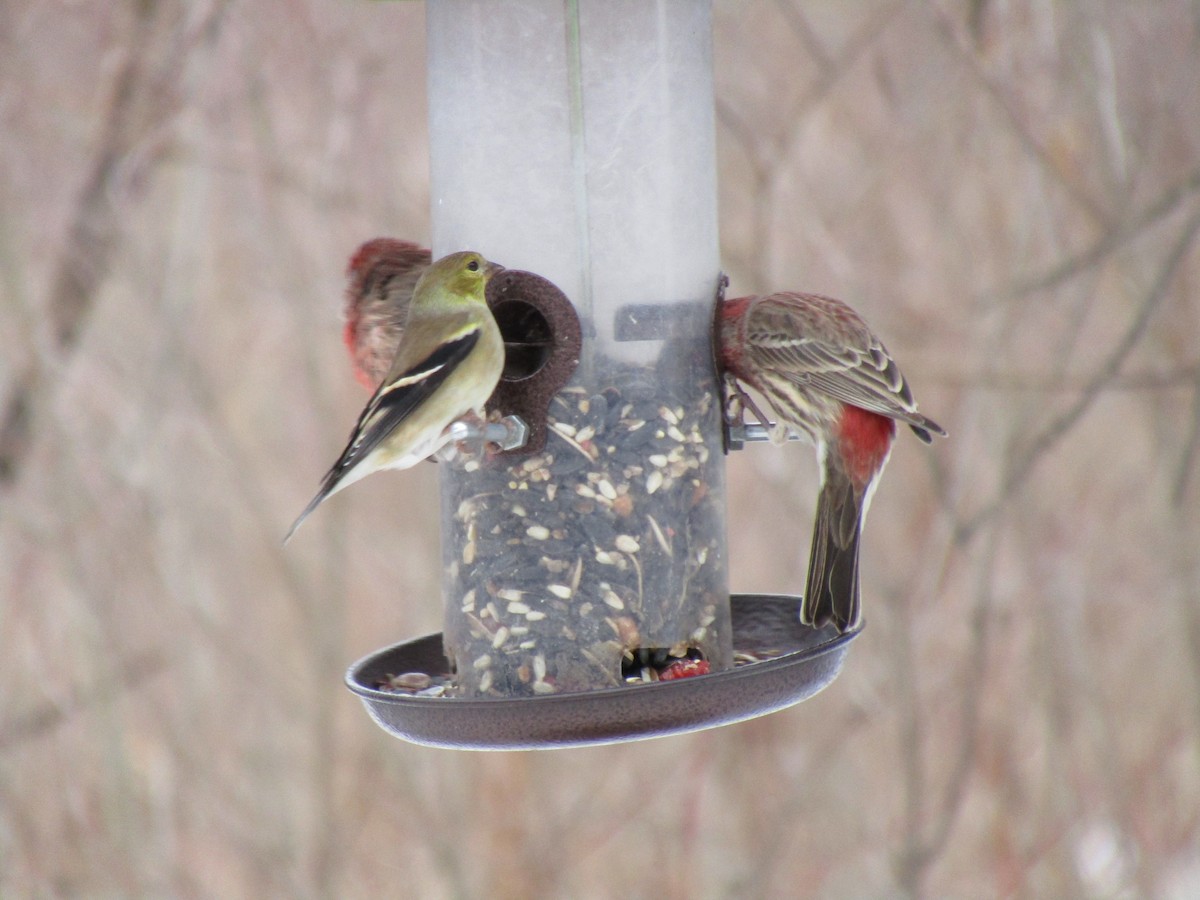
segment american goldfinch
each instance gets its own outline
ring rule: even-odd
[[[344,316],[343,340],[350,355],[355,376],[365,388],[373,392],[386,376],[396,353],[415,286],[432,261],[430,251],[410,242],[387,238],[376,238],[362,244],[351,257],[347,270],[347,284],[343,308]]]
[[[320,489],[289,530],[285,544],[302,522],[329,496],[376,471],[411,467],[452,440],[446,429],[454,421],[472,412],[479,416],[499,380],[504,362],[504,343],[484,297],[487,281],[502,268],[489,262],[476,252],[453,253],[433,263],[416,284],[401,340],[388,374],[363,410],[344,451],[323,479]]]
[[[840,631],[856,627],[860,621],[859,542],[863,519],[893,443],[897,420],[908,425],[921,440],[931,444],[933,433],[945,436],[943,428],[919,413],[909,386],[885,347],[856,312],[837,299],[806,293],[783,292],[718,301],[717,336],[720,361],[736,399],[758,412],[737,381],[760,392],[778,421],[772,438],[782,440],[790,429],[815,443],[822,471],[806,588],[802,599],[801,622],[816,627],[832,622]]]

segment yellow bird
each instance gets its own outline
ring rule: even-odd
[[[319,490],[290,528],[284,542],[325,499],[375,471],[412,467],[451,441],[446,427],[469,413],[482,416],[484,406],[500,378],[504,362],[504,343],[484,297],[487,283],[502,268],[471,250],[448,255],[433,263],[417,283],[392,368],[365,407],[342,454],[323,479]]]

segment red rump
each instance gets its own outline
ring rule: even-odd
[[[859,488],[864,487],[875,475],[885,462],[896,432],[896,425],[893,419],[850,405],[845,405],[839,422],[838,439],[840,453],[848,475]]]

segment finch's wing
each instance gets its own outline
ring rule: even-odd
[[[947,433],[944,428],[918,411],[909,385],[881,342],[872,337],[867,347],[833,351],[825,347],[820,348],[821,354],[845,366],[840,371],[832,367],[814,375],[810,381],[813,385],[842,401],[898,420],[908,425],[924,443],[932,443],[932,433],[945,437]]]
[[[849,309],[836,301],[815,295],[779,294],[770,296],[753,308],[749,344],[760,358],[757,365],[799,385],[815,388],[844,402],[887,415],[908,411],[913,407],[913,399],[902,376],[885,349]],[[825,323],[832,317],[821,309],[811,309],[819,303],[845,315],[831,330]]]
[[[428,400],[470,353],[480,338],[480,327],[474,325],[453,338],[438,345],[427,357],[394,378],[384,381],[361,414],[346,448],[330,474],[344,472],[372,452],[405,419],[419,406]]]
[[[812,386],[844,402],[886,415],[897,415],[913,411],[915,405],[909,388],[898,368],[882,346],[874,341],[863,347],[848,345],[834,345],[811,339],[802,339],[794,352],[805,360],[803,368],[795,370]]]
[[[926,428],[944,435],[940,426],[916,412],[916,404],[908,384],[884,345],[870,331],[858,316],[840,302],[816,295],[799,295],[808,303],[825,307],[832,315],[822,319],[810,315],[794,303],[762,304],[755,309],[754,342],[768,358],[763,361],[779,375],[799,385],[808,385],[843,402],[908,423],[926,443],[930,440]],[[830,318],[836,323],[831,332],[819,325]]]
[[[843,402],[904,422],[926,443],[931,443],[931,431],[943,436],[947,433],[942,427],[918,412],[909,386],[884,346],[875,338],[865,347],[833,346],[817,341],[803,342],[806,346],[796,348],[796,353],[805,356],[808,369],[781,373],[799,383],[805,383]]]
[[[363,460],[385,439],[420,405],[428,400],[470,353],[480,338],[480,327],[476,324],[467,328],[449,340],[442,342],[423,360],[381,385],[360,416],[348,444],[337,461],[326,474],[317,493],[293,524],[284,539],[285,545],[299,526],[327,497],[335,491],[351,469]]]

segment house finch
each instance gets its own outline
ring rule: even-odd
[[[323,479],[320,489],[290,528],[285,543],[305,519],[329,496],[377,470],[411,467],[452,440],[446,427],[472,412],[478,417],[500,378],[504,362],[504,342],[485,300],[486,283],[501,268],[473,252],[458,252],[442,258],[428,268],[417,283],[403,328],[403,336],[389,371],[365,407],[342,454]]]
[[[907,424],[926,444],[932,441],[931,433],[947,434],[939,425],[918,413],[911,391],[888,351],[857,313],[839,300],[813,294],[782,292],[769,295],[720,300],[716,316],[720,360],[734,397],[757,414],[757,408],[736,382],[750,386],[765,398],[778,423],[771,437],[780,442],[791,429],[815,443],[822,471],[806,588],[801,602],[801,622],[816,627],[832,622],[840,631],[855,627],[861,619],[858,562],[861,525],[875,487],[889,455],[898,420]]]
[[[348,281],[345,294],[343,339],[350,354],[356,379],[369,390],[375,390],[388,372],[399,344],[412,295],[418,280],[431,262],[431,252],[410,242],[387,238],[376,238],[362,244],[353,255],[346,269]]]

